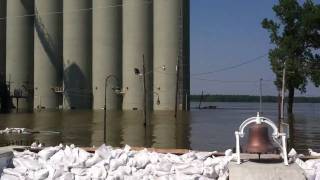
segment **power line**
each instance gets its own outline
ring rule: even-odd
[[[237,68],[244,65],[254,62],[263,58],[267,56],[269,54],[267,53],[262,55],[261,55],[253,59],[251,59],[247,61],[245,61],[239,64],[234,65],[219,69],[212,71],[205,72],[199,73],[191,74],[191,76],[197,76],[210,74],[214,73],[221,72]]]
[[[210,82],[223,83],[256,83],[260,81],[261,80],[253,80],[249,81],[248,79],[248,81],[240,80],[221,80],[213,79],[209,79],[201,78],[193,77],[191,78],[196,79],[198,80]],[[265,82],[273,82],[273,80],[262,80]]]
[[[14,16],[9,16],[0,18],[0,22],[1,21],[13,18],[22,18],[26,17],[43,16],[52,15],[61,14],[72,13],[86,11],[90,11],[98,9],[101,9],[114,8],[126,6],[126,4],[121,4],[117,5],[113,5],[101,7],[97,7],[85,8],[76,9],[68,11],[54,11],[46,13],[37,13],[29,14]],[[150,1],[146,1],[142,3],[145,4],[152,4],[152,2]]]

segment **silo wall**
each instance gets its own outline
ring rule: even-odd
[[[5,79],[6,59],[6,0],[0,0],[0,81],[6,80]]]
[[[62,31],[63,15],[60,13],[56,13],[62,11],[62,0],[35,0],[35,14],[36,12],[34,27],[34,108],[57,109],[62,103],[62,94],[56,92],[57,88],[62,87],[62,74],[63,70],[62,55]]]
[[[116,88],[120,88],[122,84],[122,0],[93,0],[93,58],[92,62],[93,84],[93,109],[100,109],[104,107],[104,97],[106,92],[106,108],[109,110],[121,110],[121,95],[115,93],[113,89]]]
[[[183,43],[181,38],[182,32],[183,17],[181,12],[183,8],[182,5],[182,0],[154,0],[153,10],[154,14],[153,32],[154,36],[154,61],[153,66],[154,78],[154,82],[153,91],[155,92],[153,98],[153,104],[154,110],[174,110],[175,108],[176,96],[177,70],[176,68],[178,64],[178,59],[181,55],[180,54],[181,44]]]
[[[152,31],[153,15],[152,0],[123,0],[123,89],[124,93],[123,100],[123,110],[143,110],[144,104],[144,94],[147,98],[147,107],[151,109],[151,97],[153,96],[152,89],[152,78],[153,38]],[[143,78],[143,63],[145,67],[145,84]],[[140,76],[137,70],[135,74],[135,68],[140,71]],[[147,93],[144,93],[144,85],[146,88]]]
[[[65,109],[90,109],[92,106],[92,8],[92,0],[64,0],[63,3],[63,58],[64,70],[63,74],[64,84],[64,92],[63,105]]]
[[[31,110],[33,107],[33,97],[34,53],[33,48],[34,50],[33,26],[34,28],[34,16],[27,16],[34,14],[34,1],[28,0],[7,0],[7,19],[6,30],[7,34],[6,43],[6,77],[7,81],[10,81],[10,89],[11,93],[19,96],[22,95],[22,98],[19,98],[19,109],[24,109]],[[15,98],[14,100],[14,105],[17,106]],[[19,90],[22,94],[18,93]]]

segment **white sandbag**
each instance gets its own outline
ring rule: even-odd
[[[213,166],[209,167],[204,167],[203,172],[203,176],[207,177],[208,178],[213,178],[214,179],[218,177],[218,175],[215,170]]]
[[[1,176],[0,180],[23,180],[17,176],[9,174],[3,173]]]
[[[211,166],[212,167],[220,163],[222,159],[221,157],[217,157],[213,158],[209,157],[204,161],[204,166]]]
[[[214,156],[212,155],[218,151],[213,151],[215,152],[196,152],[195,155],[197,159],[205,161],[204,160],[211,156]]]
[[[233,150],[229,149],[225,151],[225,156],[232,156],[232,151]]]
[[[32,178],[32,180],[36,179],[35,176],[35,171],[33,171],[29,170],[26,176],[26,180],[31,180]]]
[[[18,158],[14,158],[13,161],[14,166],[17,167],[21,166],[31,170],[37,170],[41,169],[41,165],[40,164],[37,160],[29,159]]]
[[[44,160],[47,160],[51,157],[57,152],[60,150],[60,147],[58,146],[54,147],[51,147],[45,148],[39,152],[38,153],[39,157]]]
[[[102,145],[97,149],[96,149],[95,153],[96,153],[103,159],[110,159],[111,157],[112,148],[109,146],[107,146],[104,144]]]
[[[205,176],[200,176],[198,180],[212,180],[216,178],[209,178]]]
[[[101,166],[94,166],[90,168],[89,167],[87,174],[88,172],[88,176],[91,178],[96,178],[103,179],[107,178],[108,173],[107,172],[105,168]]]
[[[26,175],[26,173],[22,173],[19,171],[17,171],[17,169],[8,168],[10,169],[5,169],[3,170],[3,174],[11,175],[15,176],[20,177],[24,175]]]
[[[60,164],[64,162],[64,157],[65,155],[64,150],[59,150],[59,151],[54,154],[54,155],[50,157],[49,162],[52,164]]]
[[[159,180],[172,180],[175,178],[171,175],[162,175],[164,176],[160,176],[155,179]]]
[[[129,145],[125,145],[125,147],[123,149],[124,152],[126,153],[130,152],[131,148]]]
[[[151,164],[155,164],[159,162],[161,158],[160,159],[159,153],[151,152],[153,153],[148,153],[149,159]]]
[[[124,152],[122,149],[116,149],[111,151],[111,155],[112,159],[116,159],[120,157]]]
[[[35,171],[35,172],[34,176],[36,180],[42,180],[46,179],[49,175],[49,171],[46,169],[42,169]]]
[[[74,148],[72,151],[72,153],[76,156],[77,160],[78,161],[83,162],[87,160],[91,157],[92,157],[92,154],[87,152],[87,151],[84,150],[80,148]]]
[[[177,172],[182,173],[186,175],[190,175],[201,174],[203,173],[203,167],[200,167],[194,166],[191,164],[182,164],[184,165],[179,165],[174,167],[176,171]]]
[[[45,168],[48,169],[49,172],[48,179],[52,180],[50,179],[56,179],[61,176],[62,176],[62,175],[64,171],[63,172],[63,167],[59,166],[56,166],[54,167],[49,164],[46,164]]]
[[[88,176],[83,176],[75,175],[75,180],[94,180],[96,179],[92,179]],[[97,180],[99,180],[98,178]]]
[[[308,152],[309,150],[309,155],[312,156],[320,156],[320,153],[316,152],[315,152],[311,149],[309,147]]]
[[[132,166],[138,169],[141,169],[146,167],[146,165],[150,163],[150,161],[148,155],[145,151],[142,151],[138,153],[133,158],[129,159],[128,164],[130,166]]]
[[[317,169],[315,175],[315,180],[320,180],[320,169]]]
[[[175,174],[175,179],[180,180],[195,180],[199,179],[200,175],[188,175],[178,172]]]
[[[85,167],[90,167],[101,161],[103,159],[98,155],[100,154],[96,153],[94,155],[87,160],[85,162]]]
[[[155,170],[158,171],[166,172],[170,173],[172,168],[173,164],[166,161],[163,161],[159,162],[159,163],[155,165]]]
[[[71,168],[70,172],[76,175],[81,176],[86,176],[87,174],[87,169],[85,168]]]
[[[67,172],[65,173],[58,179],[63,180],[74,180],[75,178],[74,174],[70,173],[71,172]]]
[[[166,155],[162,157],[159,155],[159,159],[165,159],[170,162],[176,164],[180,164],[184,163],[184,161],[180,156],[173,154],[166,154]]]
[[[116,159],[112,159],[110,162],[110,170],[113,171],[117,169],[119,168],[117,167],[124,166],[125,166],[127,162],[128,158],[126,154],[124,153],[123,155],[122,153],[120,157]]]
[[[182,155],[181,156],[182,160],[187,163],[191,162],[192,161],[197,158],[195,154],[195,152],[191,151]]]

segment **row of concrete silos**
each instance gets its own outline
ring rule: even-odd
[[[159,110],[173,110],[175,106],[176,87],[180,88],[182,92],[188,92],[188,87],[182,86],[176,86],[178,58],[180,61],[180,67],[184,67],[189,58],[182,53],[189,54],[189,48],[182,37],[189,31],[185,21],[189,13],[187,0],[58,0],[6,0],[6,25],[6,78],[10,85],[12,93],[16,89],[22,89],[25,97],[20,100],[20,107],[56,108],[60,105],[67,109],[72,108],[90,108],[99,109],[104,107],[104,93],[107,92],[107,109],[120,109],[122,105],[123,110],[142,109],[146,98],[147,106],[151,107],[153,101],[154,109]],[[121,96],[113,91],[111,87],[122,86],[122,92]],[[145,79],[141,75],[133,73],[135,68],[143,72],[143,66],[145,73]],[[181,73],[180,77],[185,77],[186,73]],[[187,85],[187,80],[182,82]],[[143,88],[147,90],[145,94]]]

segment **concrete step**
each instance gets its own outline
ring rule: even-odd
[[[290,166],[286,166],[281,162],[271,163],[273,162],[264,163],[247,161],[239,165],[234,162],[233,162],[229,164],[229,172],[230,174],[229,179],[232,180],[306,180],[306,177],[303,170],[296,164],[295,163],[288,165]]]

